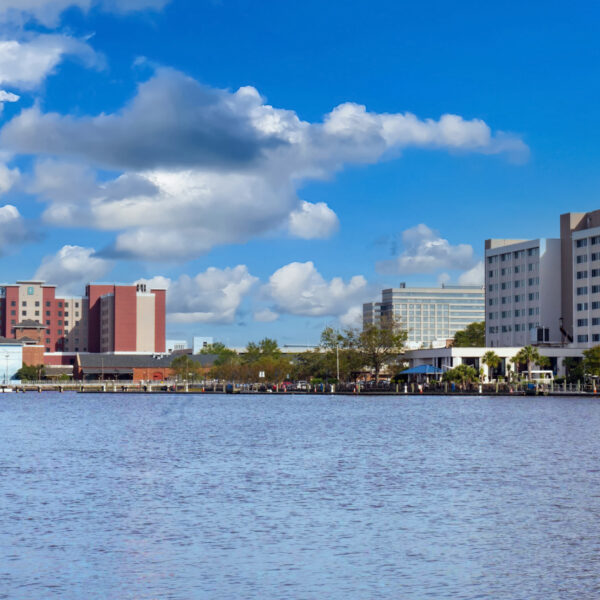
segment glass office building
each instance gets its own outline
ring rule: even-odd
[[[398,288],[383,289],[381,301],[363,304],[363,327],[380,324],[392,318],[408,331],[407,346],[413,348],[443,346],[447,340],[452,339],[457,331],[462,330],[471,323],[485,321],[485,295],[483,286],[459,286],[443,285],[439,288],[427,287],[407,287],[403,284]]]

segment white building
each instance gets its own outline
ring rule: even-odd
[[[383,289],[381,302],[363,303],[363,327],[380,323],[382,319],[392,318],[408,331],[407,347],[412,348],[445,346],[447,340],[452,339],[457,331],[465,329],[471,323],[484,321],[485,317],[484,290],[482,286],[453,286],[444,284],[440,287],[407,287],[402,283],[399,288]]]
[[[186,340],[182,340],[166,339],[166,353],[171,354],[176,351],[184,350],[188,348]]]
[[[561,341],[560,325],[561,309],[561,239],[507,240],[492,239],[485,242],[486,347],[524,346],[533,342],[556,343]]]

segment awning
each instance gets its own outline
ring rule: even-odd
[[[420,365],[403,371],[399,374],[405,374],[409,375],[412,374],[431,375],[435,375],[442,374],[443,370],[439,368],[432,365]]]

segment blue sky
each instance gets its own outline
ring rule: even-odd
[[[235,346],[268,335],[284,343],[315,343],[324,324],[353,324],[363,301],[376,298],[380,289],[399,283],[478,282],[484,238],[557,236],[559,213],[598,209],[599,48],[598,9],[592,3],[504,2],[493,5],[471,2],[290,2],[235,0],[0,0],[0,98],[4,99],[0,123],[0,243],[4,281],[37,276],[58,284],[67,293],[79,293],[87,280],[134,281],[142,278],[169,286],[169,337],[211,335]]]

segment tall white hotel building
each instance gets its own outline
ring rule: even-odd
[[[600,344],[600,210],[587,213],[567,213],[560,216],[560,238],[551,239],[517,240],[490,239],[485,242],[486,345],[494,347],[505,346],[522,346],[531,343],[559,343],[585,348]]]

